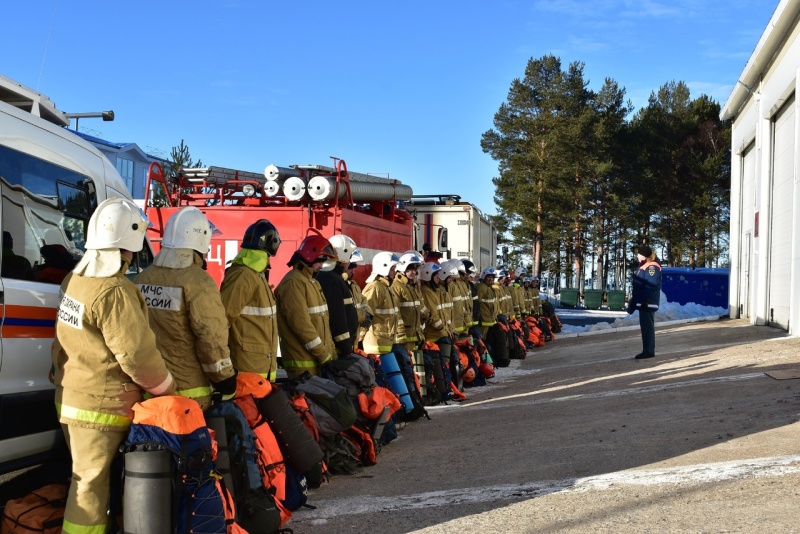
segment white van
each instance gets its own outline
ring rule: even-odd
[[[48,378],[51,365],[50,351],[54,332],[60,281],[80,257],[84,249],[87,221],[98,204],[109,197],[131,198],[124,182],[109,161],[94,147],[67,129],[70,121],[46,96],[0,75],[0,227],[3,237],[0,280],[1,309],[0,338],[0,474],[39,462],[56,452],[64,443],[55,412],[52,386]],[[153,255],[147,245],[133,265],[147,264]]]

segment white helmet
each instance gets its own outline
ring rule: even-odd
[[[441,266],[442,272],[441,270],[440,277],[442,281],[443,281],[449,277],[458,277],[459,265],[463,268],[462,260],[455,259],[451,259],[442,263]]]
[[[441,275],[442,267],[438,263],[432,262],[428,262],[423,265],[420,274],[422,281],[431,281],[435,273],[440,273]]]
[[[488,276],[496,276],[497,272],[494,267],[490,266],[485,268],[484,268],[480,275],[480,279],[484,279]]]
[[[120,198],[109,198],[102,202],[97,208],[91,217],[88,226],[85,247],[89,249],[99,250],[108,249],[120,249],[137,252],[143,248],[146,229],[151,225],[142,212],[132,201]]]
[[[343,263],[347,263],[351,262],[351,257],[357,249],[356,243],[348,236],[341,234],[337,234],[328,239],[333,247],[336,255],[336,261]]]
[[[363,256],[360,250],[359,249],[355,249],[352,253],[349,260],[349,263],[353,264],[361,265],[365,264],[365,261]]]
[[[400,258],[397,268],[398,271],[403,273],[407,270],[410,265],[423,264],[424,262],[423,258],[420,255],[413,251],[402,254]]]
[[[399,262],[399,257],[393,252],[384,251],[375,255],[372,261],[372,273],[377,275],[388,276],[392,267],[397,265]]]
[[[336,257],[325,261],[322,268],[323,271],[329,271],[333,269],[337,263],[350,263],[350,259],[356,249],[356,243],[348,236],[341,234],[337,234],[328,239],[333,248]]]
[[[179,249],[192,249],[202,254],[208,252],[212,235],[221,233],[215,227],[197,207],[187,206],[179,210],[170,217],[165,226],[161,247]]]

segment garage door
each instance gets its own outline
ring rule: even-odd
[[[750,276],[752,264],[752,239],[754,222],[755,190],[755,143],[753,142],[746,148],[742,158],[740,227],[741,231],[740,235],[741,251],[739,269],[739,317],[745,318],[750,316],[749,302],[750,288]]]
[[[777,114],[773,122],[773,135],[771,205],[769,229],[769,263],[767,320],[773,325],[788,330],[790,301],[790,269],[791,259],[793,192],[794,184],[795,123],[794,98],[793,96]]]

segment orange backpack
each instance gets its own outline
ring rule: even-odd
[[[4,509],[2,523],[0,527],[1,534],[30,534],[34,533],[57,534],[61,532],[68,488],[65,484],[49,484],[22,497],[8,501]]]

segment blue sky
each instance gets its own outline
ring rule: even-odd
[[[184,138],[194,158],[207,164],[261,173],[267,164],[331,164],[330,155],[345,159],[350,170],[393,177],[413,187],[415,194],[458,194],[489,214],[496,213],[491,178],[497,175],[497,164],[479,148],[482,133],[493,127],[493,116],[505,99],[512,79],[522,76],[528,60],[552,53],[561,58],[564,69],[571,61],[583,61],[590,88],[599,89],[607,76],[619,82],[636,108],[646,104],[649,94],[668,81],[685,81],[695,98],[705,92],[723,105],[779,2],[775,0],[605,0],[366,2],[243,0],[193,1],[1,0],[4,23],[0,72],[51,97],[59,108],[70,113],[114,109],[116,121],[81,120],[81,130],[114,142],[135,142],[149,153],[167,153]]]

